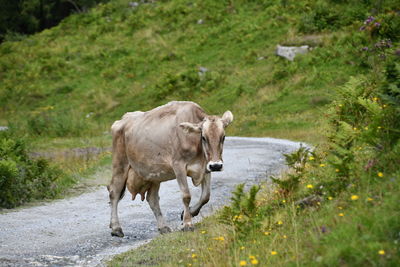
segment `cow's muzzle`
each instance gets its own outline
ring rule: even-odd
[[[218,171],[222,171],[223,169],[223,163],[222,161],[218,161],[216,162],[210,161],[207,165],[207,171],[212,172]]]

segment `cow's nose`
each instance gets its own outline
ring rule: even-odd
[[[222,171],[223,167],[223,163],[220,161],[216,162],[209,162],[208,165],[208,170],[212,172],[217,171]]]

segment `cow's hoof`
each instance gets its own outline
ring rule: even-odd
[[[195,229],[193,225],[184,225],[182,229],[182,231],[186,232],[193,231],[195,230],[193,229]]]
[[[171,229],[167,226],[165,226],[161,228],[158,228],[158,231],[162,234],[166,234],[171,232]]]
[[[124,234],[121,228],[119,227],[120,228],[113,229],[111,233],[112,236],[116,236],[121,238],[124,237]]]

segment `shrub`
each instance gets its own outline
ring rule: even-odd
[[[71,184],[75,181],[71,177],[67,176],[59,169],[50,165],[46,160],[42,159],[33,160],[28,157],[26,145],[23,140],[12,138],[6,133],[0,133],[0,207],[5,208],[11,208],[34,199],[41,199],[51,197],[55,197],[62,189],[62,183]]]

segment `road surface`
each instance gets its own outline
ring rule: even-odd
[[[158,235],[155,219],[146,201],[142,202],[138,198],[133,202],[128,191],[119,204],[119,216],[121,225],[125,234],[125,238],[111,237],[109,228],[110,210],[108,203],[108,192],[104,186],[95,189],[76,197],[50,202],[40,206],[25,208],[0,214],[0,266],[100,266],[113,255],[118,254],[143,244]],[[195,222],[200,220],[228,202],[232,191],[238,183],[249,185],[265,181],[271,174],[279,174],[285,167],[283,153],[288,153],[299,147],[299,143],[283,140],[267,138],[249,138],[231,137],[226,140],[224,148],[224,172],[212,173],[212,183],[211,200],[202,210]],[[181,224],[180,217],[183,206],[179,189],[175,179],[161,184],[160,195],[160,205],[166,219],[172,229],[178,230]],[[192,203],[196,202],[200,194],[200,188],[191,187]],[[103,175],[109,175],[108,171]]]

